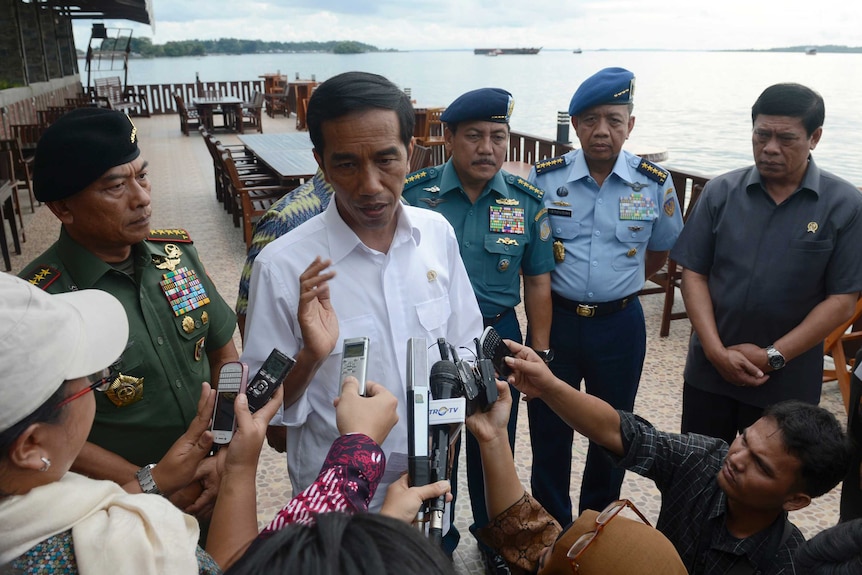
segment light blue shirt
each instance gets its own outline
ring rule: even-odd
[[[672,248],[683,226],[680,210],[672,179],[667,171],[623,150],[600,189],[591,175],[581,150],[574,150],[560,157],[558,165],[537,175],[535,166],[528,180],[545,191],[544,201],[550,217],[552,237],[564,245],[565,257],[551,274],[553,291],[571,300],[582,302],[604,302],[617,300],[639,291],[644,285],[646,251],[665,251]],[[662,173],[666,176],[664,183],[657,181]]]

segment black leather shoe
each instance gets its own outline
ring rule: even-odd
[[[491,550],[480,549],[480,550],[485,568],[485,572],[489,575],[511,575],[511,571],[503,558]]]

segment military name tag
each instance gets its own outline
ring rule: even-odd
[[[523,208],[507,206],[495,206],[490,206],[490,231],[500,233],[521,234],[525,234],[524,212]]]
[[[620,198],[620,220],[635,220],[646,221],[655,220],[658,215],[657,207],[652,198],[644,197],[644,195],[639,193],[634,193],[630,196]]]
[[[210,303],[210,300],[196,272],[184,266],[174,271],[163,274],[163,279],[159,283],[176,317]]]

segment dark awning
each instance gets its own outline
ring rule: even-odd
[[[68,8],[71,19],[115,19],[128,20],[150,25],[154,27],[155,21],[153,16],[151,0],[66,0],[57,3]]]

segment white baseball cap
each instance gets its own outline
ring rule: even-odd
[[[109,366],[119,358],[125,348],[128,337],[128,322],[124,308],[114,296],[99,290],[85,290],[53,295],[47,293],[25,281],[7,273],[0,273],[0,385],[0,431],[6,430],[32,413],[54,394],[65,381],[90,375]]]

